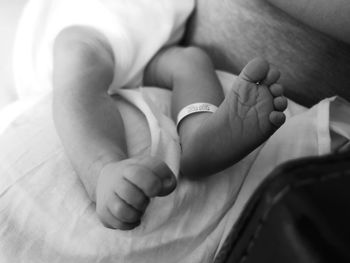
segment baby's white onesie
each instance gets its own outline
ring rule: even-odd
[[[19,91],[19,93],[39,93],[51,87],[52,57],[52,50],[55,38],[62,29],[72,26],[88,26],[96,29],[105,35],[113,49],[116,62],[115,77],[109,93],[114,93],[118,88],[128,86],[137,86],[141,84],[143,70],[152,57],[164,46],[175,44],[183,36],[185,24],[194,7],[194,0],[31,0],[26,7],[26,11],[22,20],[29,20],[26,26],[26,32],[21,31],[22,42],[19,38],[16,43],[26,45],[26,53],[17,53],[15,59],[16,75],[19,68],[22,69],[16,78],[19,82],[23,81],[23,85],[17,85],[19,89],[24,86],[28,89],[29,80],[40,80],[40,86],[37,82],[31,86],[31,90]],[[26,13],[32,17],[25,17]],[[35,20],[31,19],[35,16]],[[30,72],[33,68],[34,72]]]

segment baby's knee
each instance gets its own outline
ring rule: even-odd
[[[178,58],[180,59],[182,63],[184,63],[188,65],[196,65],[208,63],[210,62],[210,59],[206,52],[202,49],[198,47],[192,46],[188,46],[190,47],[186,47],[180,48],[177,50],[178,54]]]
[[[108,62],[114,64],[113,58],[113,54],[112,49],[103,34],[92,28],[79,26],[74,26],[63,29],[58,35],[55,40],[54,45],[54,59],[63,59],[65,62],[74,60],[80,64],[86,64],[90,65],[93,63],[104,62]]]
[[[192,75],[194,70],[199,70],[205,68],[206,70],[207,65],[211,65],[211,61],[209,57],[206,52],[199,48],[191,46],[192,47],[174,47],[169,49],[165,51],[165,57],[168,57],[167,62],[171,61],[170,65],[173,72],[174,72],[173,77],[180,78],[184,78],[193,77]]]

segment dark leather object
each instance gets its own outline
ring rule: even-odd
[[[334,263],[350,262],[350,152],[319,157],[304,158],[288,162],[276,168],[254,193],[231,232],[219,254],[215,259],[215,263],[263,263],[268,262],[299,263],[330,262]]]

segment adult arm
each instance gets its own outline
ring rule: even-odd
[[[286,0],[266,0],[287,13],[293,17],[314,28],[337,39],[350,43],[350,2],[347,0],[293,0],[294,1]]]

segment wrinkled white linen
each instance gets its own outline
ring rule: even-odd
[[[349,103],[337,98],[325,100],[309,110],[292,103],[287,111],[288,122],[272,136],[266,143],[234,166],[216,175],[199,182],[190,182],[180,177],[177,189],[169,196],[152,200],[140,227],[126,232],[104,228],[96,217],[94,204],[90,201],[81,183],[66,158],[52,123],[50,97],[46,97],[41,102],[18,118],[11,125],[0,137],[0,254],[1,262],[186,262],[211,262],[219,249],[253,191],[271,170],[280,163],[293,158],[324,154],[330,151],[329,124],[349,138],[349,120],[338,118],[350,113]],[[146,154],[152,151],[164,159],[174,170],[178,169],[179,147],[175,135],[175,125],[169,118],[170,92],[154,88],[147,88],[140,90],[125,90],[136,94],[120,95],[119,106],[125,121],[128,146],[132,155]],[[144,101],[144,93],[147,97],[147,101],[153,105],[142,113],[132,101]],[[223,74],[221,77],[227,89],[232,84],[233,76]],[[158,109],[157,115],[153,115],[151,108]],[[157,135],[151,135],[151,131],[156,131]],[[151,142],[151,137],[159,141]],[[150,115],[146,119],[144,112]]]
[[[200,182],[190,182],[180,178],[178,188],[170,196],[153,199],[147,210],[140,227],[132,231],[122,231],[106,229],[97,219],[93,205],[89,200],[84,189],[65,156],[52,123],[49,98],[45,98],[42,102],[16,120],[0,139],[1,150],[0,155],[0,197],[0,233],[1,237],[0,246],[1,258],[6,262],[88,262],[143,262],[147,261],[158,262],[204,262],[212,259],[223,227],[221,219],[232,204],[246,169],[245,165],[238,165],[230,171]],[[163,114],[164,122],[158,119],[156,129],[146,127],[152,123],[147,122],[142,113],[123,100],[119,104],[125,122],[128,145],[131,155],[146,153],[154,146],[154,152],[162,157],[169,156],[170,160],[164,160],[174,169],[178,169],[179,146],[176,138],[172,139],[171,131],[175,132],[175,124]],[[155,97],[164,110],[168,109],[170,93],[151,89],[147,92],[150,100]],[[153,130],[161,130],[160,134],[155,136],[149,133]],[[150,143],[150,138],[159,138],[158,142]],[[233,171],[242,176],[231,176]],[[132,89],[125,92],[137,92]],[[139,95],[132,95],[132,100]]]

